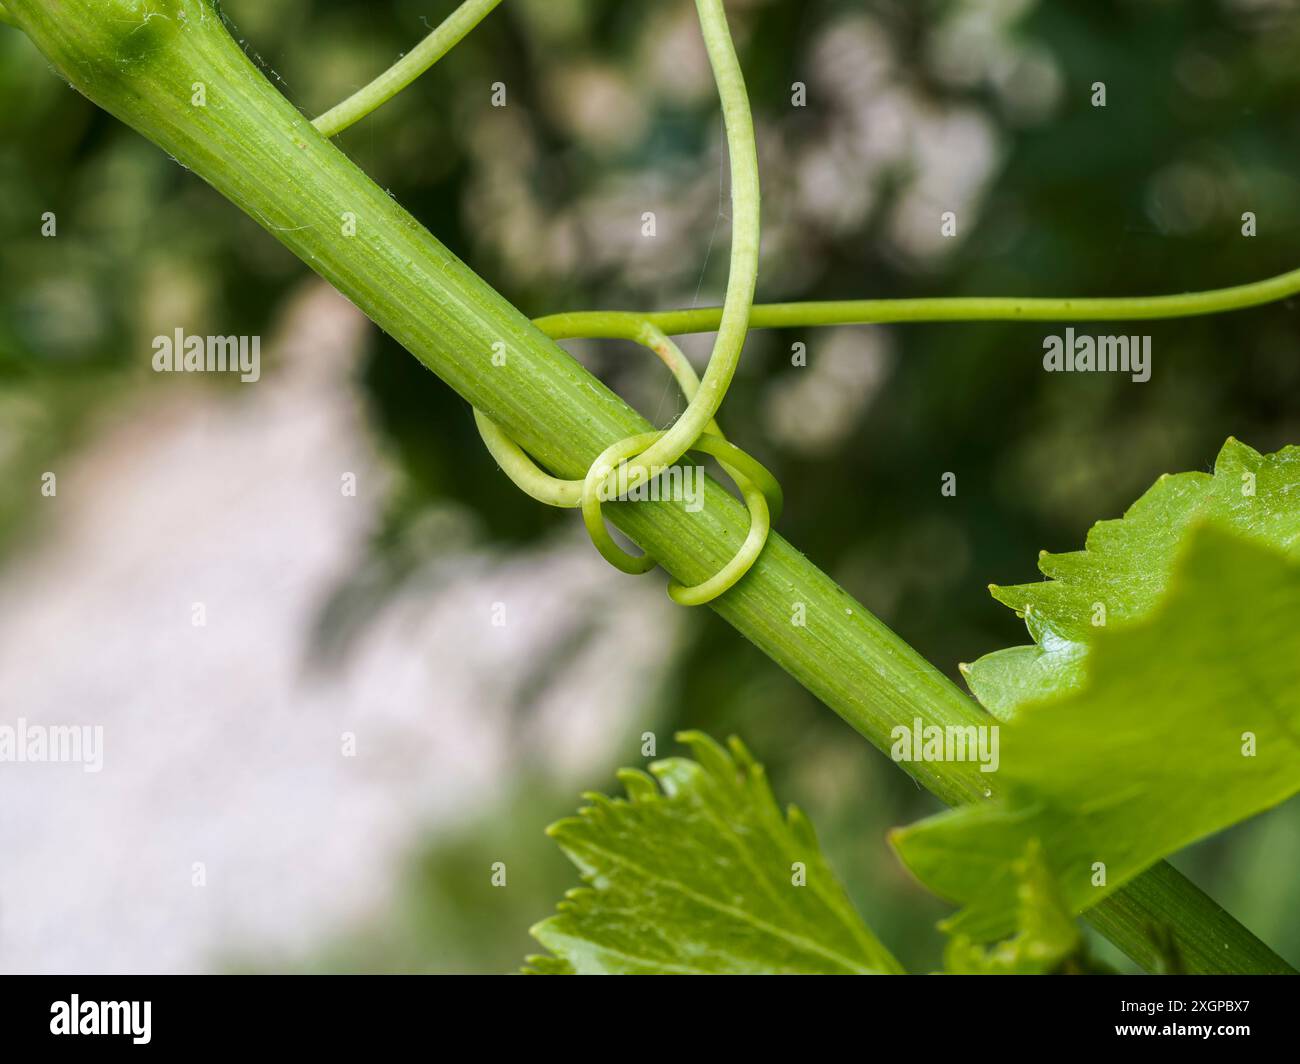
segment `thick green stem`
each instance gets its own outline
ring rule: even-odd
[[[502,0],[465,0],[455,11],[412,50],[368,84],[315,120],[314,125],[325,137],[334,137],[390,100],[435,64],[500,4]]]
[[[88,97],[148,137],[259,222],[445,381],[557,474],[580,477],[610,443],[651,427],[467,267],[345,157],[259,73],[234,42],[207,0],[5,0],[10,12],[55,68]],[[970,725],[987,721],[982,709],[782,538],[773,534],[756,566],[712,607],[881,750],[887,750],[896,724]],[[1288,966],[1184,878],[1160,865],[1089,912],[1090,919],[1140,964],[1152,965],[1155,953],[1147,927],[1170,925],[1183,958],[1192,971],[1287,971]],[[673,503],[621,503],[608,506],[613,521],[684,583],[702,582],[733,556],[749,530],[746,510],[717,484],[707,485],[703,509],[694,514]],[[949,805],[979,800],[992,789],[975,762],[914,762],[903,767]],[[196,105],[195,83],[205,85],[206,106]],[[793,624],[801,602],[807,623]]]

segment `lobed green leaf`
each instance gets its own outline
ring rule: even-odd
[[[1120,519],[1100,522],[1090,530],[1084,551],[1040,555],[1040,568],[1049,581],[991,589],[996,599],[1013,608],[1025,619],[1035,645],[997,651],[961,669],[972,691],[984,707],[1004,721],[1012,718],[1022,704],[1082,688],[1087,648],[1102,630],[1137,620],[1147,614],[1167,590],[1175,559],[1192,526],[1209,522],[1294,557],[1300,556],[1300,447],[1291,446],[1265,457],[1236,439],[1229,439],[1217,458],[1213,475],[1194,471],[1160,478]]]
[[[540,974],[861,974],[901,972],[899,964],[865,926],[825,860],[810,823],[794,806],[782,817],[761,767],[736,738],[725,749],[701,733],[685,733],[678,738],[689,745],[696,760],[673,758],[650,765],[652,776],[632,769],[620,772],[628,799],[591,795],[579,816],[555,824],[548,830],[579,870],[587,886],[570,891],[555,915],[534,926],[531,933],[555,956],[529,959],[528,971]]]
[[[1086,910],[1162,857],[1206,835],[1279,803],[1300,790],[1300,562],[1294,549],[1300,480],[1278,485],[1279,497],[1291,500],[1290,535],[1281,520],[1271,533],[1290,545],[1287,553],[1260,544],[1270,537],[1217,526],[1193,528],[1170,573],[1160,575],[1169,593],[1143,620],[1094,635],[1082,687],[1059,697],[1020,705],[1001,737],[1005,798],[932,817],[895,834],[894,843],[907,866],[934,891],[965,906],[948,926],[983,942],[1010,932],[1016,908],[1015,862],[1031,839],[1040,839],[1045,861],[1072,912]]]

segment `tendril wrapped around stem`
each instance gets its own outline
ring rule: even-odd
[[[780,490],[770,472],[722,436],[714,419],[737,369],[747,332],[757,282],[760,230],[760,194],[756,143],[748,96],[721,0],[696,0],[703,37],[721,101],[730,161],[733,228],[729,280],[713,349],[703,379],[698,381],[680,351],[662,331],[645,322],[627,331],[626,337],[655,350],[675,373],[689,404],[671,428],[614,442],[597,458],[582,481],[561,481],[547,476],[498,427],[476,410],[477,423],[488,447],[511,479],[532,497],[555,506],[580,505],[587,530],[600,554],[625,573],[645,573],[657,563],[650,557],[629,555],[612,540],[601,513],[601,500],[608,496],[615,463],[622,467],[629,490],[646,483],[694,449],[714,455],[739,486],[751,513],[751,529],[739,552],[712,578],[692,588],[672,583],[668,593],[681,604],[708,603],[734,585],[755,562],[766,541],[774,510],[780,511]]]
[[[475,420],[486,446],[505,474],[525,493],[544,504],[566,508],[582,508],[585,524],[596,548],[615,568],[634,574],[646,572],[657,564],[651,557],[630,555],[616,545],[605,526],[601,506],[619,464],[659,442],[665,432],[644,433],[615,442],[594,461],[585,479],[566,480],[549,476],[497,425],[476,409]],[[668,587],[669,596],[682,605],[705,605],[731,588],[757,560],[784,500],[778,482],[764,466],[727,440],[712,417],[689,449],[712,455],[738,486],[752,515],[749,533],[737,554],[712,577],[699,585],[685,586],[673,580]],[[652,350],[670,370],[689,404],[697,396],[701,382],[676,344],[655,325],[646,322],[626,328],[620,336]],[[579,338],[570,331],[545,330],[554,340]]]

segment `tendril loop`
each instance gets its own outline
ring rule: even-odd
[[[476,410],[476,420],[487,446],[509,477],[530,496],[555,506],[580,507],[594,546],[612,565],[627,573],[644,573],[658,564],[650,555],[629,555],[613,541],[600,510],[617,466],[629,489],[647,483],[695,449],[714,456],[741,490],[751,514],[750,532],[737,554],[715,575],[699,585],[670,584],[669,592],[675,601],[689,605],[706,603],[727,591],[753,566],[766,541],[774,511],[780,511],[781,493],[769,471],[723,437],[714,419],[737,369],[748,328],[757,282],[760,227],[760,198],[756,142],[747,92],[721,0],[696,0],[702,33],[720,96],[730,162],[733,233],[727,290],[714,345],[703,379],[697,379],[679,349],[662,331],[644,321],[625,336],[652,349],[670,366],[687,399],[686,409],[670,428],[615,441],[594,461],[582,481],[562,481],[548,476],[497,426]]]
[[[664,431],[643,433],[617,441],[596,458],[583,480],[566,480],[549,476],[496,424],[476,409],[474,417],[486,446],[508,477],[529,496],[554,507],[581,508],[585,525],[599,553],[615,567],[632,575],[647,572],[658,563],[648,555],[632,555],[618,546],[606,528],[601,506],[609,498],[619,467],[663,439]],[[757,559],[782,508],[782,492],[775,478],[762,464],[727,440],[712,418],[689,450],[712,455],[740,490],[752,517],[749,532],[739,551],[716,574],[700,584],[687,586],[673,580],[668,587],[669,596],[682,605],[702,605],[718,597],[740,580]],[[652,350],[673,374],[689,404],[697,395],[701,382],[676,344],[658,328],[647,323],[628,330],[624,337]],[[576,338],[571,334],[547,333],[555,339]],[[651,469],[651,476],[664,470]]]

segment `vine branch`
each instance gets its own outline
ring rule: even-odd
[[[326,138],[332,138],[371,113],[393,98],[434,65],[477,26],[503,0],[466,0],[412,50],[367,85],[314,120],[313,124]]]

